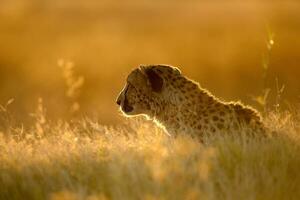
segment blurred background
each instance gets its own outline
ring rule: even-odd
[[[283,108],[298,104],[300,96],[300,1],[260,0],[255,1],[245,0],[151,0],[27,0],[1,0],[0,5],[0,104],[4,105],[11,99],[15,99],[8,109],[21,121],[27,121],[30,113],[35,112],[39,97],[43,99],[43,103],[47,110],[47,116],[51,119],[74,117],[73,115],[95,117],[104,124],[114,124],[119,122],[122,118],[115,103],[115,99],[125,83],[126,77],[130,70],[140,64],[169,64],[179,67],[184,74],[197,81],[205,88],[225,100],[240,100],[262,111],[262,105],[256,102],[257,97],[263,95],[267,88],[271,89],[267,100],[269,108],[276,103],[278,89],[285,85],[280,101]]]

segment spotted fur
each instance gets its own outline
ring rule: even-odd
[[[264,127],[259,114],[256,110],[237,102],[225,102],[221,101],[215,97],[206,90],[200,87],[199,84],[189,79],[182,74],[179,69],[171,66],[163,65],[151,65],[147,66],[141,66],[135,69],[128,75],[126,85],[119,95],[117,101],[124,114],[128,116],[144,115],[153,120],[171,134],[186,133],[195,136],[201,136],[205,133],[212,134],[218,132],[237,130],[241,127],[246,127],[256,131],[263,131]]]

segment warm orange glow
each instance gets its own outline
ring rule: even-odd
[[[286,105],[285,101],[292,103],[298,102],[300,87],[299,80],[300,24],[300,3],[296,1],[143,1],[125,1],[26,1],[8,0],[1,3],[0,12],[0,92],[0,103],[4,104],[8,99],[15,98],[14,109],[22,119],[32,112],[39,97],[43,98],[48,111],[48,116],[65,117],[70,110],[70,103],[76,111],[95,115],[105,123],[113,123],[121,119],[116,115],[117,107],[114,101],[129,70],[140,64],[165,63],[180,67],[182,71],[218,96],[228,100],[240,99],[261,109],[252,97],[262,95],[264,89],[272,88],[268,99],[269,106],[274,104],[276,97],[276,77],[280,85],[287,85],[282,97],[282,106]],[[64,81],[63,72],[56,63],[62,59],[74,63],[74,72],[78,78],[83,77],[85,81],[81,88],[80,95],[71,101],[65,94],[68,89]],[[266,63],[268,67],[265,77],[264,67]]]

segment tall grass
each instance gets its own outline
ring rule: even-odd
[[[263,139],[250,136],[246,134],[247,130],[240,130],[234,133],[218,133],[214,135],[205,135],[202,143],[186,135],[170,136],[151,123],[140,118],[132,119],[124,124],[112,127],[105,126],[87,118],[79,119],[73,116],[80,111],[79,99],[84,80],[83,76],[78,76],[75,72],[73,63],[62,59],[58,63],[62,70],[66,88],[65,96],[68,100],[70,106],[69,113],[72,120],[68,121],[58,120],[54,122],[47,118],[47,111],[44,106],[43,99],[39,97],[36,111],[31,115],[33,120],[32,125],[17,125],[14,121],[14,117],[9,114],[8,108],[13,103],[13,99],[9,100],[5,106],[0,106],[0,199],[48,199],[52,200],[67,199],[73,200],[82,199],[179,199],[206,199],[210,200],[231,199],[300,199],[300,138],[299,134],[300,126],[300,112],[289,112],[281,113],[279,109],[281,95],[284,88],[277,85],[277,99],[274,113],[268,111],[266,104],[270,89],[265,89],[262,96],[254,98],[265,110],[265,123],[271,131],[278,134]],[[269,66],[269,53],[264,68],[265,72],[264,80]],[[273,44],[272,37],[270,41],[270,49]]]
[[[70,122],[50,122],[42,117],[43,113],[40,107],[37,111],[36,124],[31,127],[24,128],[10,127],[11,133],[0,132],[0,199],[166,199],[289,199],[300,199],[300,173],[299,116],[288,113],[284,114],[269,114],[265,121],[271,129],[279,132],[278,136],[262,140],[257,138],[240,137],[229,135],[206,136],[202,144],[185,135],[180,135],[176,138],[168,136],[150,123],[139,120],[129,122],[123,126],[113,127],[104,126],[94,121],[86,119]]]

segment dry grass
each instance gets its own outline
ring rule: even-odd
[[[231,2],[189,1],[183,2],[163,1],[152,4],[142,1],[132,0],[126,3],[117,1],[47,1],[37,0],[25,2],[14,0],[6,0],[0,8],[0,45],[0,199],[48,199],[52,200],[67,199],[196,199],[300,199],[300,114],[280,113],[279,108],[283,88],[280,83],[286,84],[288,89],[283,99],[288,98],[289,102],[298,102],[299,86],[299,22],[300,4],[296,1],[263,1]],[[114,100],[121,87],[129,70],[141,63],[169,63],[180,67],[190,77],[201,82],[219,96],[231,99],[252,98],[268,112],[268,108],[275,103],[276,113],[266,113],[265,123],[279,135],[267,139],[251,138],[242,132],[205,136],[203,144],[185,135],[170,137],[147,121],[130,119],[126,124],[110,127],[102,124],[118,124],[120,120]],[[266,22],[275,33],[275,46],[272,33],[267,40],[267,49],[264,48]],[[274,76],[280,75],[276,87],[270,87]],[[85,114],[93,116],[102,122],[79,117]],[[39,104],[29,119],[27,114],[34,109],[36,98]],[[260,88],[264,88],[263,94],[258,97],[254,95]],[[257,76],[263,70],[263,79]],[[261,69],[261,57],[263,57],[263,69]]]
[[[106,127],[88,119],[84,119],[74,122],[48,122],[44,115],[40,105],[36,115],[36,124],[30,128],[22,128],[10,127],[0,134],[0,199],[265,199],[300,199],[300,193],[300,161],[299,120],[289,114],[270,114],[266,120],[272,129],[278,132],[280,136],[262,140],[255,138],[228,136],[206,136],[203,145],[185,135],[174,138],[168,136],[149,123],[139,120],[133,121],[121,127]]]

